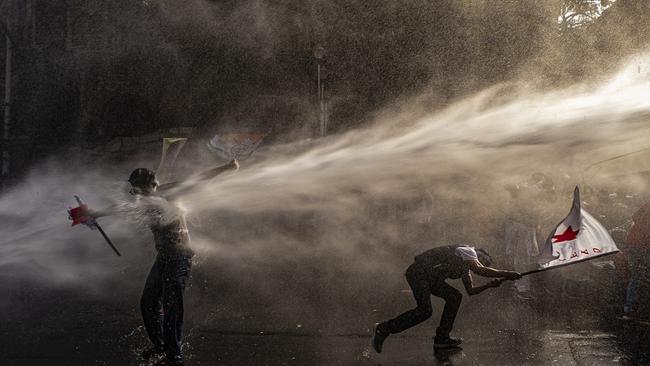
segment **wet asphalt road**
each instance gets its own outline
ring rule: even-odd
[[[465,340],[462,349],[434,352],[431,339],[422,329],[389,337],[380,356],[369,347],[370,337],[366,334],[323,335],[303,333],[252,333],[225,332],[209,328],[195,327],[190,330],[185,347],[187,365],[292,365],[298,366],[325,365],[564,365],[645,365],[648,360],[643,354],[644,342],[636,345],[637,350],[631,352],[622,336],[600,330],[556,329],[526,331],[512,330],[490,330],[489,335],[479,331],[463,330],[462,335]],[[110,326],[105,323],[97,327],[77,326],[62,331],[46,327],[39,329],[39,337],[5,329],[1,335],[4,348],[0,357],[0,365],[151,365],[137,360],[137,354],[144,344],[144,332],[140,326],[118,337],[103,335]]]
[[[620,365],[630,361],[618,347],[614,335],[600,332],[586,332],[546,331],[531,333],[525,333],[513,331],[498,331],[496,337],[482,337],[477,334],[467,337],[462,349],[450,350],[437,352],[433,350],[430,338],[419,336],[394,336],[387,341],[385,351],[379,356],[370,349],[368,337],[346,336],[335,336],[318,338],[277,336],[229,336],[221,338],[219,346],[212,348],[197,347],[196,353],[208,357],[203,361],[196,359],[196,364],[235,365],[426,365],[604,365]],[[246,350],[240,352],[234,350]]]
[[[650,365],[650,325],[602,317],[608,312],[604,307],[580,308],[561,319],[555,305],[549,313],[534,313],[531,303],[517,303],[507,299],[503,294],[495,293],[488,296],[469,298],[462,305],[453,335],[465,338],[462,349],[445,352],[434,352],[431,339],[443,303],[434,300],[434,317],[421,325],[387,339],[382,355],[377,355],[370,347],[371,325],[411,306],[413,300],[408,297],[392,299],[390,304],[373,311],[344,307],[340,317],[332,317],[322,309],[321,314],[308,313],[299,324],[289,322],[286,317],[274,319],[261,313],[262,306],[224,307],[211,303],[202,310],[194,303],[190,303],[187,317],[184,349],[187,365],[231,365],[236,366],[281,365],[311,366],[318,365],[532,365]],[[138,361],[137,355],[147,343],[137,304],[137,293],[116,297],[110,302],[74,292],[59,292],[53,293],[37,292],[23,302],[24,307],[0,308],[0,365],[121,365],[151,365]]]

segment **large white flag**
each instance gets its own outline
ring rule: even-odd
[[[568,216],[552,230],[538,259],[538,263],[544,268],[553,267],[591,259],[604,255],[618,252],[616,245],[606,229],[592,216],[588,212],[581,208],[579,190],[577,186],[574,191],[573,204]]]

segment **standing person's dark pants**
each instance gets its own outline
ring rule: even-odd
[[[416,308],[406,312],[387,322],[390,333],[399,333],[420,323],[431,317],[433,311],[430,296],[432,294],[445,300],[445,304],[440,323],[436,331],[436,336],[439,340],[448,338],[453,326],[462,298],[462,294],[457,290],[445,282],[445,279],[438,276],[432,271],[427,271],[424,267],[416,262],[409,267],[406,272],[406,278],[411,288],[417,304]]]
[[[183,317],[183,292],[190,276],[191,264],[191,257],[183,256],[176,256],[166,257],[159,254],[156,259],[147,278],[141,299],[141,309],[145,327],[148,335],[157,350],[163,351],[169,356],[181,356],[181,341]]]

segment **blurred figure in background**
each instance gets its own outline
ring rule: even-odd
[[[506,247],[505,252],[509,267],[514,268],[535,268],[537,263],[536,259],[539,255],[539,252],[535,228],[513,219],[508,219],[505,224],[505,243]],[[525,277],[520,280],[513,283],[513,287],[516,292],[516,297],[521,300],[535,300],[531,286],[531,277]]]
[[[630,278],[627,289],[627,296],[626,303],[624,307],[625,316],[632,318],[637,318],[646,320],[650,317],[648,313],[650,309],[647,304],[648,293],[650,289],[648,270],[650,269],[648,256],[650,255],[650,201],[648,201],[638,210],[632,216],[633,224],[628,232],[625,240],[628,265]]]

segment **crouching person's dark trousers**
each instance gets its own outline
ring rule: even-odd
[[[191,264],[191,257],[184,256],[168,257],[158,255],[147,278],[141,299],[141,309],[145,327],[148,335],[153,344],[159,351],[163,351],[169,356],[181,356],[183,312],[183,292],[190,276]]]
[[[436,278],[436,276],[429,273],[417,263],[413,263],[406,271],[406,278],[411,288],[417,304],[417,307],[400,315],[386,323],[390,333],[399,333],[420,323],[431,317],[432,313],[431,294],[444,299],[445,304],[440,323],[436,331],[436,338],[445,339],[450,335],[462,298],[462,294],[457,290],[445,282],[443,278]]]

